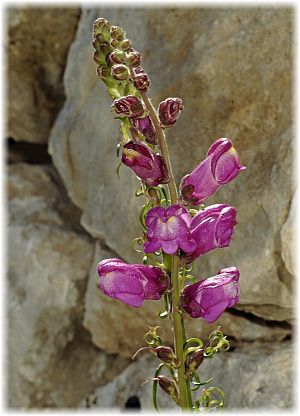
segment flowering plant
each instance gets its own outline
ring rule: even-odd
[[[212,379],[201,381],[197,372],[204,359],[212,357],[217,351],[229,349],[229,342],[220,329],[213,330],[206,344],[198,337],[186,339],[183,317],[187,314],[194,318],[201,318],[210,323],[215,322],[227,308],[233,307],[239,300],[239,270],[235,267],[222,268],[215,276],[199,281],[190,274],[193,261],[214,249],[228,247],[236,224],[237,209],[222,203],[204,207],[203,202],[216,192],[222,186],[232,181],[244,167],[240,164],[239,157],[229,138],[219,138],[211,145],[204,160],[189,174],[182,178],[178,192],[175,182],[169,155],[165,132],[177,122],[184,107],[181,98],[168,98],[161,102],[156,110],[148,96],[151,81],[141,65],[142,55],[133,48],[123,29],[112,25],[105,19],[99,17],[94,24],[93,33],[94,59],[98,65],[97,74],[106,85],[106,89],[114,101],[112,107],[121,123],[122,140],[117,146],[118,156],[121,152],[121,162],[134,172],[141,184],[135,196],[142,195],[148,200],[139,213],[143,234],[133,241],[141,246],[144,253],[143,264],[127,264],[121,259],[104,259],[98,264],[99,288],[106,295],[119,300],[134,308],[141,307],[145,300],[155,300],[164,299],[165,311],[159,314],[162,319],[168,317],[174,333],[174,347],[166,346],[157,332],[158,327],[150,327],[144,338],[147,344],[133,355],[134,360],[141,351],[148,351],[161,361],[153,377],[153,405],[157,409],[157,389],[158,385],[182,410],[208,410],[224,406],[224,394],[219,387],[205,388],[197,399],[193,397],[192,392],[209,383]],[[165,368],[169,375],[161,374]]]

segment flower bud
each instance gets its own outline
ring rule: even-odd
[[[129,96],[122,97],[114,101],[114,107],[117,114],[122,114],[128,117],[138,117],[142,116],[144,112],[144,108],[142,102],[136,97],[132,95],[127,95]]]
[[[178,362],[176,361],[178,361],[171,347],[163,346],[157,346],[155,350],[157,357],[158,358],[162,361],[171,365]]]
[[[136,67],[140,65],[141,61],[141,55],[138,51],[134,50],[132,50],[126,54],[127,60],[127,64],[132,67]]]
[[[93,31],[95,38],[98,34],[102,34],[106,35],[109,34],[109,31],[111,27],[110,23],[105,19],[103,18],[98,18],[94,23],[93,27]]]
[[[179,98],[168,98],[160,103],[158,108],[159,118],[163,126],[170,126],[174,124],[179,117],[184,107],[183,108],[182,100]]]
[[[163,375],[159,375],[157,378],[159,385],[163,391],[167,393],[168,395],[172,397],[173,400],[177,403],[179,403],[179,392],[175,381],[170,378]]]
[[[95,50],[93,57],[95,62],[100,65],[103,64],[103,55],[97,50]]]
[[[136,75],[140,74],[145,73],[144,69],[140,66],[136,66],[138,67],[134,67],[133,70],[134,74]]]
[[[101,65],[97,67],[97,75],[101,78],[105,78],[109,76],[110,75],[110,71],[108,67],[103,65]]]
[[[205,350],[201,348],[199,349],[198,349],[189,355],[187,361],[187,366],[185,374],[187,378],[193,377],[192,376],[202,363],[204,359],[204,354]]]
[[[110,30],[110,34],[111,38],[120,42],[121,40],[122,42],[126,35],[126,34],[124,30],[121,27],[117,26],[111,26]]]
[[[102,44],[101,42],[100,48],[99,48],[102,54],[103,53],[105,55],[107,55],[111,50],[110,46],[108,42],[103,42]]]
[[[131,49],[132,45],[132,43],[130,39],[124,39],[120,44],[120,48],[124,51],[129,51]]]
[[[133,126],[143,134],[147,143],[152,144],[154,145],[158,143],[158,140],[156,132],[153,124],[150,117],[146,116],[147,117],[139,118],[135,118],[131,119],[131,122]]]
[[[130,76],[130,72],[127,66],[122,64],[114,64],[111,69],[111,73],[114,78],[118,80],[128,80]]]
[[[118,64],[122,64],[126,62],[126,57],[124,52],[119,50],[113,50],[108,56],[108,60],[113,63]]]
[[[140,73],[136,75],[133,81],[134,85],[135,86],[137,90],[144,92],[148,91],[150,85],[150,81],[148,75],[145,73]]]

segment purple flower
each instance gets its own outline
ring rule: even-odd
[[[182,178],[180,186],[180,192],[183,199],[193,205],[198,205],[212,195],[223,185],[234,179],[240,171],[247,168],[241,165],[240,164],[238,154],[234,148],[230,139],[224,138],[220,138],[214,142],[208,151],[206,159],[202,162],[189,174]]]
[[[166,184],[169,180],[168,172],[163,158],[159,155],[155,154],[145,143],[139,142],[130,141],[124,145],[123,149],[122,158],[122,162],[133,170],[138,177],[151,186],[156,186],[160,184]]]
[[[125,263],[119,259],[107,259],[100,262],[97,267],[97,271],[99,276],[99,287],[103,292],[107,296],[118,299],[127,304],[134,307],[140,307],[144,302],[144,300],[159,300],[168,287],[169,283],[169,279],[166,273],[161,269],[157,267],[135,264],[130,265]]]
[[[115,100],[113,106],[114,107],[117,114],[121,114],[126,116],[129,117],[139,117],[143,115],[144,111],[143,105],[141,101],[136,97],[132,95],[128,95]]]
[[[181,295],[181,307],[193,318],[201,317],[209,323],[215,322],[227,308],[233,307],[239,300],[239,270],[235,267],[229,267],[219,271],[217,275],[185,287]]]
[[[176,122],[180,115],[184,107],[183,106],[182,100],[179,98],[168,98],[160,103],[159,106],[158,110],[159,118],[163,126],[170,126],[174,124]]]
[[[132,118],[131,120],[131,124],[141,132],[144,136],[147,143],[152,144],[157,144],[157,137],[156,132],[150,117],[146,116],[147,117],[139,118]]]
[[[145,72],[141,73],[139,73],[135,72],[135,76],[133,79],[133,83],[136,89],[140,91],[144,92],[148,91],[150,85],[150,81],[148,76]],[[140,68],[139,66],[138,68]]]
[[[191,222],[191,218],[187,209],[180,205],[172,205],[167,208],[161,207],[156,207],[149,210],[146,217],[147,235],[146,233],[147,240],[144,245],[144,251],[147,253],[153,253],[161,248],[166,254],[175,254],[179,248],[186,253],[190,253],[196,249],[196,242],[191,238],[189,228]]]
[[[228,247],[233,233],[233,228],[237,223],[236,219],[237,211],[235,208],[224,204],[217,204],[208,207],[196,214],[192,219],[190,227],[191,238],[196,241],[197,245],[196,249],[191,253],[186,256],[186,262],[191,263],[200,256],[216,248]]]

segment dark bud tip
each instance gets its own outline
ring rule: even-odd
[[[103,65],[101,65],[97,67],[97,75],[101,78],[105,78],[109,76],[110,74],[109,68]]]
[[[110,30],[110,34],[111,38],[118,41],[119,42],[123,41],[126,36],[126,34],[124,30],[121,27],[117,26],[111,26]]]
[[[136,67],[140,65],[141,61],[141,55],[138,51],[134,50],[132,50],[126,54],[127,60],[128,65],[132,67]]]
[[[150,85],[150,81],[148,75],[145,73],[138,73],[134,78],[133,82],[136,89],[140,91],[144,92],[148,91]]]
[[[115,50],[109,54],[108,57],[109,61],[113,63],[120,64],[122,64],[126,62],[126,57],[124,52],[119,50]]]
[[[107,55],[111,50],[110,46],[108,42],[103,42],[100,46],[100,51],[105,55]]]
[[[130,77],[130,72],[127,66],[122,64],[115,64],[111,69],[111,73],[114,79],[115,78],[117,80],[128,80]]]
[[[129,51],[132,47],[132,43],[130,39],[124,39],[120,44],[120,48],[124,51]]]
[[[99,34],[108,34],[110,30],[111,26],[109,22],[106,19],[102,18],[98,18],[94,23],[93,28],[93,32],[95,37]]]

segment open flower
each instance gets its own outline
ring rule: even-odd
[[[237,212],[235,208],[224,204],[214,204],[216,205],[209,206],[195,215],[191,221],[190,228],[191,238],[196,241],[197,246],[195,250],[186,256],[186,262],[191,263],[200,256],[216,248],[228,247],[234,230],[233,227],[237,224],[236,219]]]
[[[189,228],[191,221],[190,215],[186,208],[180,205],[172,205],[167,208],[161,207],[156,207],[149,210],[146,217],[147,235],[146,233],[147,240],[144,245],[144,251],[147,253],[153,253],[161,248],[166,254],[175,254],[179,248],[186,253],[190,253],[196,249],[196,242],[191,238]]]
[[[133,170],[137,176],[151,186],[156,186],[160,184],[164,184],[169,181],[169,177],[167,169],[164,160],[161,156],[156,154],[151,150],[149,146],[141,142],[130,141],[124,145],[123,149],[122,158],[122,162]]]
[[[193,205],[198,205],[212,195],[223,185],[233,180],[241,170],[247,169],[240,164],[238,155],[232,144],[231,140],[226,138],[220,138],[214,142],[208,151],[206,159],[202,162],[189,174],[184,177],[183,178],[180,185],[180,192],[183,199]]]
[[[169,283],[169,279],[166,273],[159,267],[136,264],[127,264],[119,259],[107,259],[100,262],[97,267],[97,271],[99,276],[99,288],[109,297],[118,299],[127,304],[134,307],[140,307],[144,302],[144,300],[159,300],[168,287]]]
[[[181,295],[181,307],[193,318],[201,317],[209,323],[215,322],[227,308],[233,307],[239,300],[239,270],[235,267],[229,267],[219,271],[217,275],[185,287]]]
[[[158,142],[157,135],[153,124],[150,117],[146,116],[147,117],[137,118],[133,118],[130,120],[132,125],[141,132],[144,136],[147,143],[152,144],[157,144]]]

